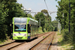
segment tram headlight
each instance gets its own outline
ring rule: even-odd
[[[16,34],[13,35],[16,36]]]
[[[26,34],[23,35],[26,36]]]

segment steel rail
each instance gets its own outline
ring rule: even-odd
[[[30,50],[40,43],[42,41],[48,37],[48,36],[52,34],[52,33],[48,35],[36,44],[29,49]]]
[[[50,46],[52,45],[52,42],[54,38],[54,35],[48,47],[47,50],[49,50]],[[55,35],[55,34],[54,34]]]
[[[10,44],[16,42],[14,41],[3,45],[0,45],[0,47],[2,47]]]
[[[7,49],[8,50],[10,50],[23,44],[27,42],[22,42],[24,43],[19,44]]]

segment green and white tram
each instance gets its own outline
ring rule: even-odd
[[[12,39],[15,40],[27,40],[31,39],[35,37],[37,37],[37,35],[36,35],[38,31],[38,21],[35,20],[31,18],[27,17],[28,18],[22,17],[14,17],[13,20],[12,25],[13,23],[13,30]]]

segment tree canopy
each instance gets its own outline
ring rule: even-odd
[[[39,12],[35,15],[35,19],[39,21],[37,22],[40,22],[43,32],[44,30],[48,31],[52,31],[51,27],[52,29],[51,22],[51,16],[49,16],[48,11],[44,9],[45,10],[41,10],[41,12]]]

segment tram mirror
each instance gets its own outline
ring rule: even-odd
[[[12,26],[12,24],[9,25]]]

